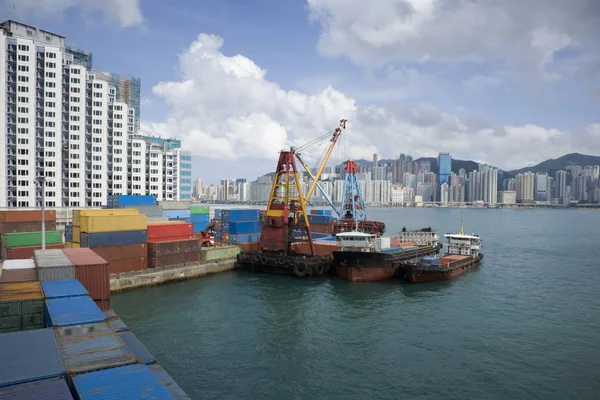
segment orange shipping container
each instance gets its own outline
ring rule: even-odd
[[[0,211],[0,223],[19,222],[37,222],[42,220],[41,214],[41,210],[28,210],[24,211],[20,210],[12,210],[8,211]],[[45,210],[45,214],[44,217],[46,221],[56,221],[56,211],[52,210]]]
[[[414,242],[406,242],[404,243],[399,243],[397,247],[402,248],[408,247],[415,246]]]

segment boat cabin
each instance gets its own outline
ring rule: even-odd
[[[354,231],[350,232],[345,232],[336,234],[336,239],[340,246],[340,251],[351,251],[372,252],[376,252],[377,250],[376,244],[373,242],[377,235],[361,232]]]
[[[439,241],[439,237],[436,231],[430,228],[426,228],[418,230],[408,230],[404,227],[399,234],[400,243],[413,243],[418,246],[435,246]]]
[[[471,255],[477,255],[481,248],[481,240],[479,236],[473,235],[468,235],[460,233],[458,234],[446,234],[445,237],[447,240],[446,244],[447,248],[447,253],[451,254],[464,255],[470,256]]]

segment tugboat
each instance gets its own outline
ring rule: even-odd
[[[446,244],[447,250],[443,255],[432,257],[423,257],[415,263],[410,261],[402,263],[401,267],[405,272],[405,277],[410,281],[414,283],[430,282],[434,281],[449,280],[479,265],[484,257],[480,251],[482,246],[482,239],[477,235],[473,234],[469,235],[464,233],[464,212],[461,221],[461,228],[459,233],[452,233],[444,235],[447,240]]]
[[[356,231],[345,232],[335,235],[339,245],[339,251],[333,251],[333,265],[338,276],[349,281],[377,281],[391,279],[402,265],[410,260],[419,259],[425,256],[437,254],[440,249],[436,240],[429,244],[419,246],[406,243],[392,247],[390,237],[378,237],[374,234]]]

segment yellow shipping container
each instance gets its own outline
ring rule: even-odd
[[[65,241],[65,248],[72,248],[72,242],[67,241],[66,243]]]
[[[80,248],[80,244],[78,243],[72,243],[71,246],[73,248]]]
[[[97,209],[93,210],[73,210],[73,214],[72,218],[73,226],[79,226],[81,217],[95,216],[126,215],[139,215],[139,210],[135,209]]]
[[[142,214],[143,215],[121,215],[99,216],[80,216],[80,228],[81,232],[89,233],[112,232],[124,231],[147,230],[147,216]]]
[[[80,243],[80,227],[78,226],[73,226],[72,233],[72,242],[79,243]]]

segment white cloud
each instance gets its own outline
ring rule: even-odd
[[[429,103],[409,106],[399,104],[359,106],[354,99],[331,87],[310,93],[283,90],[279,85],[268,80],[266,71],[242,55],[226,56],[220,51],[224,41],[216,36],[201,34],[180,57],[181,80],[160,83],[153,88],[154,94],[162,98],[171,110],[168,119],[163,123],[142,123],[142,131],[169,137],[174,136],[182,139],[184,148],[192,151],[194,155],[215,159],[219,158],[242,162],[254,160],[276,160],[278,152],[285,147],[303,144],[321,135],[337,125],[341,117],[349,120],[344,134],[348,157],[369,159],[375,151],[382,158],[396,157],[401,152],[410,153],[414,156],[432,156],[441,151],[449,151],[455,158],[484,160],[494,165],[509,169],[520,167],[533,156],[539,161],[576,151],[585,153],[600,147],[600,127],[592,125],[574,134],[535,125],[497,127],[481,116],[460,117],[442,112]]]
[[[346,56],[356,63],[374,68],[394,60],[419,62],[428,60],[445,61],[501,61],[531,72],[543,72],[546,78],[553,79],[558,77],[543,70],[551,63],[556,52],[570,45],[598,45],[599,19],[597,0],[423,0],[372,0],[368,2],[351,0],[307,0],[311,18],[322,26],[322,33],[318,46],[321,54],[332,57]]]
[[[126,28],[141,25],[143,22],[143,17],[140,5],[140,0],[19,0],[14,3],[14,11],[20,15],[26,15],[30,13],[43,17],[52,18],[63,14],[67,9],[79,7],[85,13],[100,13],[104,14],[110,19],[119,24],[122,28]]]

